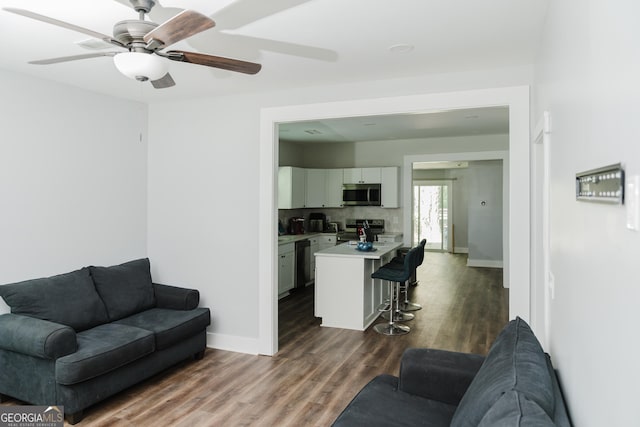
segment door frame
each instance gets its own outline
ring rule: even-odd
[[[258,243],[258,322],[258,353],[268,355],[274,355],[278,349],[277,271],[277,205],[278,123],[346,117],[426,112],[470,108],[505,106],[509,107],[509,210],[512,214],[509,218],[509,281],[512,285],[509,294],[509,315],[511,319],[517,315],[529,320],[530,264],[530,198],[529,101],[529,86],[508,87],[378,98],[263,108],[260,114],[259,206]]]

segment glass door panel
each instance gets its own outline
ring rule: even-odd
[[[419,183],[415,183],[413,194],[413,246],[417,245],[422,239],[426,239],[427,243],[424,249],[442,251],[450,251],[450,198],[451,195],[449,183],[439,183],[435,184]]]

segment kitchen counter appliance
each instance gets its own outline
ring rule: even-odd
[[[304,234],[305,231],[304,226],[304,218],[300,217],[292,217],[289,221],[289,234]]]
[[[310,272],[310,241],[307,239],[306,239],[295,242],[295,280],[294,289],[304,288],[310,280],[311,273]]]
[[[323,213],[311,213],[309,217],[309,232],[324,232],[326,224],[326,215]]]
[[[381,206],[381,184],[343,184],[343,188],[342,192],[343,198],[343,206]]]
[[[367,222],[369,226],[370,240],[377,241],[377,236],[385,232],[385,223],[384,219],[359,219],[347,218],[345,222],[345,231],[337,233],[337,239],[340,244],[348,241],[359,240],[359,235],[358,233],[359,229],[365,226],[365,222]]]

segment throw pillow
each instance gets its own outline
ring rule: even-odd
[[[552,382],[545,355],[540,344],[527,323],[519,317],[510,322],[497,337],[480,369],[461,400],[452,420],[451,427],[477,427],[480,421],[497,400],[507,391],[515,390],[523,394],[542,408],[548,414],[553,413],[554,403]]]
[[[489,410],[482,419],[478,427],[552,427],[555,425],[547,413],[538,405],[519,392],[514,390],[505,393]]]
[[[90,275],[89,269],[85,268],[68,273],[45,278],[36,279],[0,286],[0,295],[11,308],[11,313],[24,315],[69,326],[77,331],[85,330],[100,324],[107,323],[109,319],[104,305],[97,293]]]
[[[110,320],[114,321],[155,306],[155,297],[151,277],[149,260],[145,258],[114,266],[106,267],[91,266],[90,270],[98,293],[104,302]]]

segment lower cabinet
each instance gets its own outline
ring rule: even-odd
[[[337,243],[337,239],[336,235],[323,235],[318,237],[318,240],[319,250],[323,250],[336,245]]]
[[[279,245],[278,250],[278,294],[281,295],[293,289],[295,282],[294,283],[295,265],[295,243],[289,243],[287,244]]]

